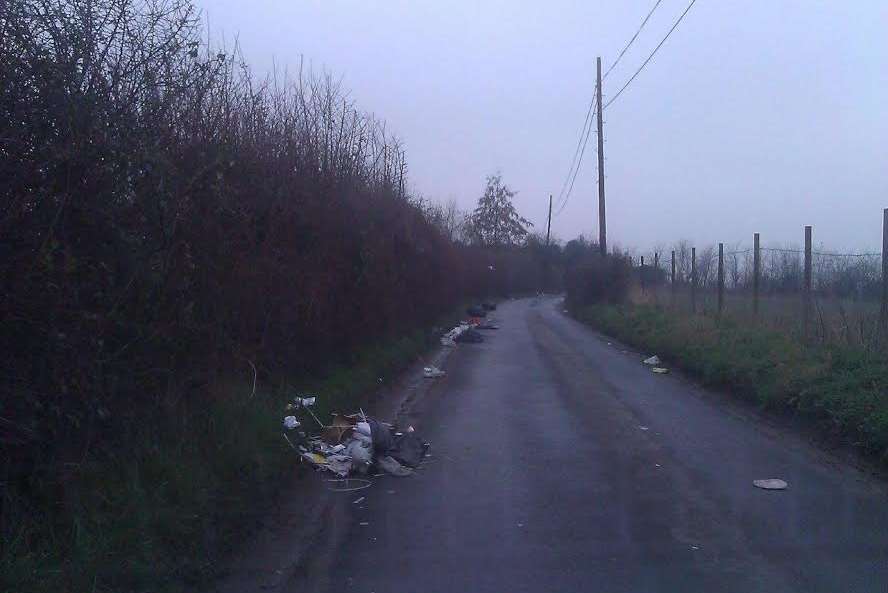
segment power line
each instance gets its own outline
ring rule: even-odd
[[[656,9],[661,4],[662,0],[657,0],[657,1],[642,22],[638,29],[620,53],[614,62],[604,74],[603,79],[606,79],[609,74],[619,62],[638,36]]]
[[[692,0],[685,10],[679,17],[666,35],[653,51],[632,76],[614,96],[605,104],[603,108],[606,108],[614,102],[636,78],[675,30],[696,2],[696,0]]]
[[[560,206],[571,176],[577,163],[577,159],[580,152],[584,137],[587,133],[587,129],[591,124],[593,109],[595,105],[595,99],[593,99],[586,114],[586,117],[579,136],[577,146],[575,150],[569,170],[565,179],[558,197],[559,207]]]
[[[576,177],[575,166],[578,168],[577,159],[581,149],[581,144],[585,147],[584,137],[588,138],[589,133],[586,129],[591,125],[591,121],[593,114],[593,108],[597,99],[593,98],[586,115],[568,173],[565,179],[558,197],[559,209],[556,215],[561,212],[566,204],[566,199],[564,195],[569,183],[571,188]],[[657,0],[654,5],[648,13],[635,33],[621,51],[618,56],[605,73],[602,79],[606,79],[608,75],[619,62],[634,42],[657,8],[661,4],[662,0]]]
[[[582,144],[582,148],[575,168],[573,172],[573,176],[570,182],[569,188],[563,202],[556,213],[556,217],[563,211],[569,201],[572,190],[582,162],[588,140],[592,130],[591,121],[597,114],[598,107],[596,98],[592,105],[595,109],[590,118]]]

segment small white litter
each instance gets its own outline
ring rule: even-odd
[[[651,366],[657,366],[661,364],[661,361],[658,356],[654,355],[644,360],[643,363],[644,364]]]
[[[434,366],[429,366],[424,368],[423,374],[425,378],[438,378],[444,376],[446,372]]]
[[[300,426],[300,422],[296,418],[295,416],[286,416],[283,421],[284,428],[288,430],[292,430]]]
[[[352,504],[358,504],[365,500],[365,497],[361,497],[352,502],[354,503]]]
[[[372,433],[370,425],[368,422],[357,422],[354,427],[355,431],[367,437],[372,437]]]
[[[643,431],[648,431],[649,429],[649,427],[641,425],[637,427]]]
[[[661,367],[655,367],[651,369],[653,373],[660,374],[667,374],[669,373],[669,369]]]
[[[771,490],[783,490],[787,489],[788,485],[786,481],[779,479],[762,479],[760,480],[754,480],[753,482],[754,486],[762,489]]]
[[[446,347],[456,347],[456,339],[464,332],[469,329],[470,325],[466,323],[460,323],[444,335],[440,340],[442,345]]]

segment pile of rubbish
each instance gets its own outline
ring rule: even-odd
[[[442,336],[441,343],[444,346],[452,347],[456,345],[457,341],[463,333],[470,329],[470,324],[466,323],[461,323]]]
[[[479,343],[484,341],[484,337],[476,330],[496,330],[500,327],[487,317],[488,312],[496,309],[495,303],[483,303],[479,305],[469,307],[465,310],[469,318],[467,321],[463,321],[441,337],[441,344],[448,347],[454,347],[458,343]]]
[[[363,411],[351,415],[333,414],[330,425],[323,424],[311,410],[317,398],[297,397],[287,406],[287,410],[300,410],[309,414],[321,428],[319,434],[310,436],[299,428],[303,425],[293,414],[283,419],[284,437],[292,447],[299,452],[301,459],[320,471],[328,471],[341,478],[352,475],[367,475],[377,469],[399,477],[409,476],[425,457],[430,445],[422,441],[411,426],[402,431],[391,425],[366,416]]]
[[[452,347],[459,343],[479,343],[484,341],[483,337],[475,328],[472,324],[466,322],[462,322],[444,335],[441,339],[441,344],[445,346]]]

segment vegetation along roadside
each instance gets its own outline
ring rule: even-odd
[[[618,339],[651,352],[680,367],[710,386],[729,389],[731,393],[747,398],[766,408],[787,411],[815,421],[825,436],[840,437],[843,441],[860,448],[884,464],[888,459],[888,365],[883,352],[837,344],[806,346],[786,333],[734,320],[684,314],[651,305],[638,305],[625,303],[572,304],[571,309],[577,318]]]
[[[248,365],[241,380],[223,379],[209,389],[215,397],[200,408],[181,407],[174,419],[168,415],[145,422],[146,430],[133,432],[119,453],[92,454],[75,467],[63,485],[66,505],[41,505],[34,497],[51,498],[56,492],[40,483],[31,484],[32,492],[6,491],[6,540],[0,562],[0,591],[31,591],[152,590],[175,591],[210,580],[220,571],[220,561],[231,555],[254,528],[294,469],[295,457],[280,436],[279,424],[285,403],[297,393],[318,394],[318,412],[364,405],[380,382],[392,378],[437,342],[438,333],[426,328],[380,342],[311,377],[281,377],[260,382],[255,390]],[[450,314],[440,321],[450,323],[456,317]]]

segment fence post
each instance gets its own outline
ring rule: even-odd
[[[697,281],[696,258],[696,248],[692,246],[691,255],[691,305],[692,313],[696,313],[696,293]]]
[[[753,312],[755,317],[757,317],[759,312],[759,300],[760,282],[761,266],[760,233],[754,233],[754,263],[753,290]]]
[[[880,340],[884,340],[888,334],[888,208],[883,209],[883,241],[881,259],[882,264],[881,295],[880,322]]]
[[[809,225],[805,227],[804,275],[803,304],[803,335],[806,342],[809,338],[809,328],[811,312],[812,288],[812,227]]]
[[[641,291],[643,296],[645,293],[645,281],[644,258],[643,254],[640,258],[640,269],[639,274],[641,286]]]
[[[659,256],[658,252],[654,252],[654,265],[653,288],[653,292],[655,304],[659,303],[658,302],[658,295],[660,283],[659,282]]]
[[[675,293],[676,271],[675,250],[672,250],[671,255],[671,269],[670,298],[670,303],[674,308],[675,302]]]
[[[719,242],[718,263],[718,305],[717,314],[720,319],[723,311],[724,301],[724,244]]]

